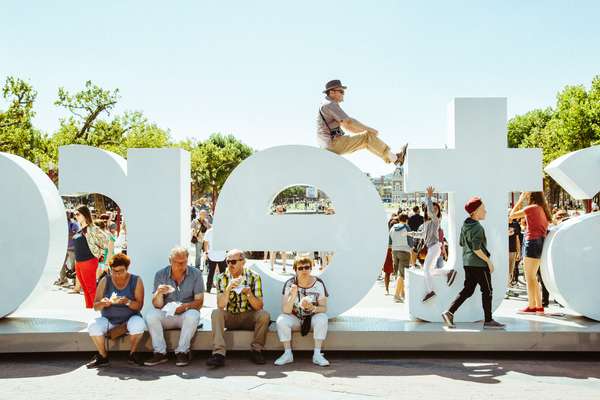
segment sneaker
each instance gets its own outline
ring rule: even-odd
[[[214,353],[207,359],[206,364],[208,366],[217,368],[218,367],[223,367],[225,364],[225,356],[217,353]]]
[[[423,297],[422,302],[426,302],[435,296],[437,294],[433,291],[432,291],[428,293]]]
[[[102,357],[99,353],[94,356],[90,362],[86,364],[87,369],[105,367],[109,365],[109,361],[108,357]]]
[[[265,360],[262,351],[252,350],[251,353],[251,360],[254,364],[261,365],[265,364]]]
[[[168,361],[168,358],[166,354],[158,353],[154,353],[152,357],[148,360],[144,362],[145,367],[146,366],[153,366],[164,363]]]
[[[517,314],[536,314],[537,310],[537,308],[533,308],[527,307],[526,308],[518,310]]]
[[[457,275],[457,274],[456,270],[452,269],[447,275],[447,285],[450,286],[452,285]]]
[[[446,312],[442,313],[442,317],[446,326],[450,328],[455,328],[455,325],[453,321],[453,313],[452,313],[449,311],[444,311]]]
[[[275,359],[274,365],[282,366],[293,362],[294,361],[293,354],[292,352],[284,352],[276,361]]]
[[[140,362],[140,359],[137,352],[132,352],[134,353],[129,353],[128,362],[130,364],[142,365],[143,363]]]
[[[315,364],[323,367],[328,366],[330,365],[329,361],[323,356],[323,353],[315,353],[317,354],[313,354],[312,362]]]
[[[545,311],[544,307],[539,307],[535,309],[535,314],[538,315],[545,315]]]
[[[504,329],[505,327],[505,325],[494,320],[489,321],[485,322],[484,321],[483,328],[486,329]]]
[[[406,155],[407,148],[408,144],[406,143],[401,149],[399,153],[396,153],[397,158],[394,164],[398,166],[402,166],[404,163]]]
[[[396,303],[403,303],[404,301],[403,297],[399,296],[394,296],[394,299]]]
[[[180,367],[188,365],[191,359],[191,352],[189,351],[184,353],[183,352],[177,353],[175,354],[176,358],[176,362],[175,365]]]

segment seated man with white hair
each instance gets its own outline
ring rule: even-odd
[[[167,350],[163,329],[181,329],[178,346],[175,350],[177,366],[186,366],[191,359],[190,343],[197,330],[201,315],[200,310],[203,304],[203,295],[205,290],[202,273],[198,270],[188,265],[188,250],[183,247],[176,247],[171,250],[169,260],[171,264],[155,273],[152,303],[155,308],[149,311],[146,316],[146,321],[152,341],[154,356],[143,364],[153,366],[167,361]]]

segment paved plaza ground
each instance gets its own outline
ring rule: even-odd
[[[0,399],[58,398],[63,399],[104,399],[111,397],[131,399],[144,398],[170,399],[179,398],[217,399],[239,397],[250,399],[372,399],[380,398],[399,399],[533,399],[600,399],[600,355],[596,353],[578,354],[502,353],[394,353],[330,352],[325,354],[333,365],[327,368],[316,367],[311,363],[310,352],[296,352],[296,363],[282,367],[273,367],[272,362],[280,353],[267,352],[268,365],[255,367],[244,352],[233,352],[228,355],[226,368],[209,371],[204,363],[208,355],[206,351],[195,352],[192,364],[183,368],[176,367],[173,362],[152,368],[128,365],[124,353],[112,355],[110,367],[99,370],[87,370],[84,365],[89,360],[91,353],[10,354],[0,355]],[[51,285],[55,277],[54,271],[46,271],[33,296],[16,313],[58,318],[67,309],[76,309],[82,321],[95,314],[83,308],[83,299]],[[378,315],[401,313],[402,307],[394,302],[391,296],[384,296],[383,282],[377,281],[371,291],[353,311]],[[506,300],[501,308],[516,307],[522,305],[522,299]],[[206,307],[214,307],[215,295],[207,295]],[[552,309],[561,311],[555,304]]]

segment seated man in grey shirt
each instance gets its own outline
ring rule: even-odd
[[[152,341],[154,356],[143,364],[153,366],[167,361],[167,349],[163,329],[181,328],[178,346],[175,350],[177,366],[184,366],[188,364],[191,358],[190,345],[192,339],[197,330],[200,319],[200,310],[203,304],[203,296],[205,289],[202,274],[199,270],[188,265],[188,250],[183,247],[176,247],[171,250],[169,260],[171,265],[159,270],[155,275],[152,302],[154,308],[147,313],[146,322]],[[167,311],[162,309],[170,303],[176,307],[173,314],[169,315]]]
[[[403,165],[406,153],[407,143],[402,147],[399,153],[390,152],[390,147],[378,137],[378,131],[361,123],[355,119],[348,116],[338,104],[343,101],[346,87],[341,84],[340,80],[332,80],[327,83],[324,92],[326,96],[319,110],[317,118],[317,137],[319,146],[340,155],[354,152],[365,148],[381,158],[387,163],[393,163],[398,166]],[[345,135],[341,128],[352,133],[352,135]]]

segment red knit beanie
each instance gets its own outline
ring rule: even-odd
[[[482,202],[482,200],[478,197],[471,197],[466,203],[464,207],[466,212],[469,214],[471,214],[475,211],[481,206]]]

